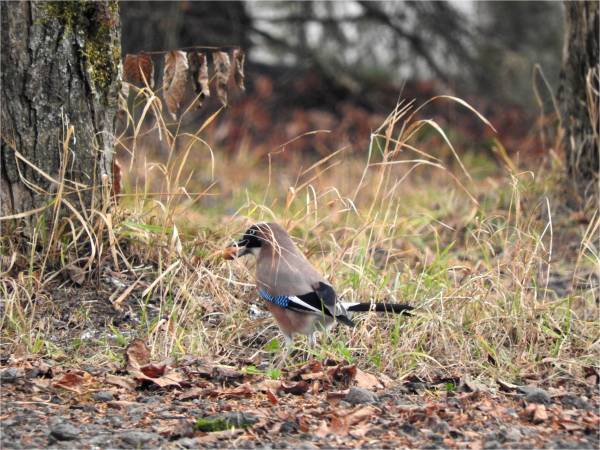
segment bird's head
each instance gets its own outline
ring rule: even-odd
[[[273,241],[273,233],[272,224],[261,223],[253,225],[246,230],[240,240],[239,240],[232,246],[227,247],[224,251],[224,255],[225,259],[232,259],[249,254],[258,255],[262,246],[267,242]]]

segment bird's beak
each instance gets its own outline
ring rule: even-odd
[[[232,260],[250,253],[249,249],[244,245],[236,245],[227,247],[223,251],[223,258],[227,260]]]

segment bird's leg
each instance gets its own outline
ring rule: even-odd
[[[281,368],[287,359],[293,347],[293,338],[292,336],[285,333],[284,332],[285,343],[285,347],[276,365],[277,368]]]
[[[306,358],[307,358],[307,362],[309,360],[314,356],[316,344],[316,333],[314,332],[308,335],[308,341],[309,347]]]

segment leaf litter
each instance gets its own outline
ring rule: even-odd
[[[2,447],[13,448],[25,445],[32,448],[53,445],[65,436],[79,441],[79,446],[134,446],[132,442],[154,447],[179,448],[184,446],[235,447],[274,445],[291,448],[307,442],[316,447],[420,447],[430,445],[479,449],[493,445],[505,447],[578,445],[583,448],[598,446],[600,419],[598,412],[599,401],[597,384],[574,394],[558,389],[551,389],[551,404],[529,401],[516,387],[500,380],[497,386],[473,388],[473,381],[453,377],[455,389],[449,389],[448,377],[426,381],[407,378],[399,381],[364,371],[344,361],[312,360],[294,370],[283,370],[280,379],[271,379],[260,373],[247,373],[244,360],[230,362],[232,366],[186,356],[176,363],[172,360],[154,361],[144,340],[135,339],[123,350],[124,364],[97,368],[70,368],[38,359],[12,358],[2,368]],[[376,401],[362,404],[347,401],[352,390],[369,393]],[[70,427],[80,430],[78,434],[68,434]],[[562,397],[571,399],[561,404]]]

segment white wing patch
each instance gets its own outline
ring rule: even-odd
[[[322,311],[307,303],[295,296],[290,296],[289,298],[290,302],[294,303],[300,306],[307,308],[311,311],[316,312],[322,315]]]

